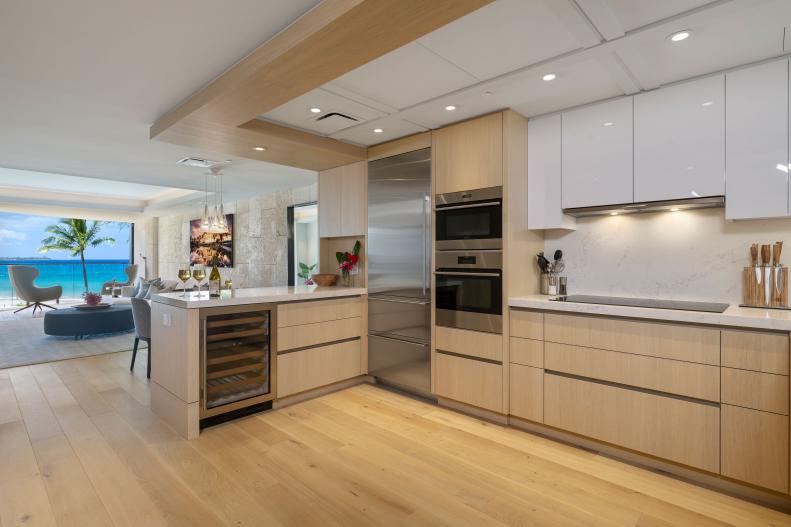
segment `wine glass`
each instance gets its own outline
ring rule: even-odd
[[[198,285],[198,297],[200,297],[200,293],[201,283],[206,277],[204,265],[200,264],[196,265],[192,273],[192,277],[197,281]]]
[[[183,293],[182,298],[187,296],[186,286],[186,282],[190,279],[191,275],[190,270],[186,267],[182,268],[179,268],[178,273],[178,278],[182,281],[183,285]]]

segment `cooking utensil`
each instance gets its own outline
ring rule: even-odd
[[[772,263],[775,267],[780,265],[780,259],[782,251],[782,247],[783,243],[782,241],[778,241],[773,245],[772,250]]]
[[[756,266],[758,265],[759,245],[757,243],[753,243],[750,247],[750,249],[751,265],[755,267]]]
[[[545,257],[543,252],[539,252],[537,255],[537,263],[543,274],[549,272],[550,263],[548,259]]]
[[[771,246],[767,244],[763,244],[765,245],[761,245],[761,262],[763,266],[769,265],[770,261]]]

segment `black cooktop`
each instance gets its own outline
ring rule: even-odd
[[[631,298],[585,295],[569,295],[548,299],[552,301],[559,301],[579,303],[609,305],[634,307],[664,309],[720,313],[724,312],[730,305],[725,303],[682,301],[655,299]]]

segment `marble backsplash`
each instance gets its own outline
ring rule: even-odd
[[[728,221],[724,219],[724,208],[583,218],[578,219],[576,231],[545,231],[545,252],[550,259],[556,248],[563,251],[570,294],[590,294],[738,303],[741,298],[741,270],[749,261],[749,247],[751,243],[771,243],[782,240],[786,249],[783,260],[791,264],[791,219]]]

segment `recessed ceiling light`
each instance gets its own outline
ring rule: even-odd
[[[670,209],[671,212],[678,212],[680,209],[677,207],[675,207]]]
[[[543,75],[542,79],[547,82],[556,79],[556,74],[554,73],[548,73]]]
[[[705,101],[707,102],[703,102],[702,105],[704,107],[712,106],[713,105],[713,101]]]
[[[685,40],[691,36],[691,30],[683,30],[672,34],[668,38],[673,42],[679,42]]]
[[[607,121],[609,122],[604,122],[603,125],[604,126],[606,127],[613,126],[613,124],[615,123]]]
[[[321,109],[317,107],[312,107],[308,110],[313,113],[320,113],[321,111]]]
[[[255,149],[253,150],[260,151],[266,151],[266,147],[258,146],[257,146],[253,148]]]
[[[482,96],[488,97],[493,95],[493,92],[489,91],[486,91],[482,93]]]
[[[379,128],[376,128],[372,130],[374,131],[372,132],[377,133],[383,133],[383,129]]]
[[[610,215],[613,216],[617,216],[618,214],[618,212],[611,212]]]
[[[445,105],[445,110],[448,111],[454,111],[456,108],[456,106],[452,105],[447,105],[446,107]]]

